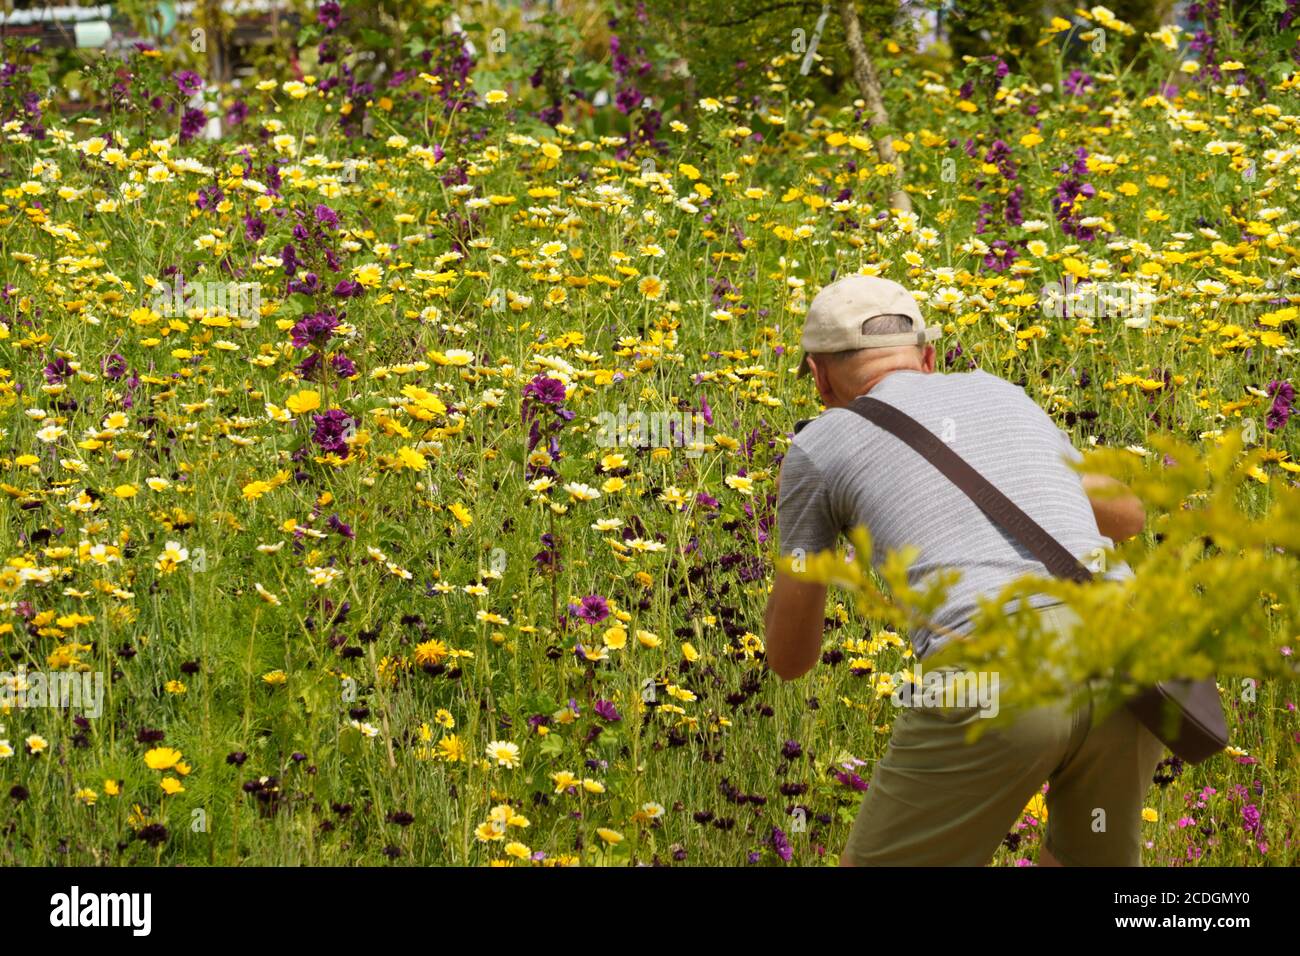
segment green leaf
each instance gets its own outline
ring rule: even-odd
[[[281,308],[284,312],[287,318],[295,318],[303,314],[315,305],[312,297],[302,293],[296,293],[285,300]]]
[[[340,730],[338,747],[340,754],[346,757],[356,757],[360,752],[362,741],[361,732],[349,725]]]
[[[581,64],[573,70],[571,75],[577,86],[583,89],[598,89],[606,86],[612,82],[614,77],[612,72],[606,64],[602,63],[591,62]]]
[[[332,706],[334,702],[334,688],[328,687],[322,682],[316,682],[303,689],[300,698],[303,702],[305,710],[310,714],[326,713]]]

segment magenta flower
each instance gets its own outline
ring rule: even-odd
[[[192,96],[202,90],[203,86],[203,80],[195,71],[185,70],[175,73],[174,79],[180,92],[186,96]]]
[[[595,712],[603,719],[607,721],[614,722],[621,720],[621,716],[618,712],[613,702],[601,699],[596,701],[594,705]]]

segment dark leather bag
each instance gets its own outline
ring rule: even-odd
[[[1093,573],[1045,530],[929,430],[895,406],[863,395],[847,407],[901,440],[930,461],[980,508],[982,512],[1031,552],[1054,576],[1084,582],[1092,579]],[[1200,763],[1225,749],[1229,733],[1214,679],[1165,681],[1145,690],[1125,703],[1135,716],[1178,757],[1189,763]]]

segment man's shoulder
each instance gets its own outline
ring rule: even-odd
[[[976,400],[981,397],[1033,403],[1022,385],[981,369],[973,369],[968,371],[943,374],[943,380],[956,393],[955,397],[963,394]]]
[[[1008,380],[979,368],[975,368],[964,372],[945,373],[944,378],[950,381],[958,382],[972,386],[996,389],[1022,391],[1021,387]]]
[[[816,418],[799,423],[791,443],[791,451],[802,454],[820,465],[830,464],[846,447],[862,447],[845,441],[845,433],[852,434],[855,430],[865,433],[870,430],[870,424],[861,416],[848,408],[830,408],[822,411]]]
[[[1020,387],[1009,381],[979,368],[959,371],[937,371],[927,374],[895,374],[885,377],[873,392],[883,399],[896,395],[924,394],[939,390],[1003,389],[1019,391]]]
[[[834,434],[842,431],[845,426],[857,423],[866,424],[866,419],[849,408],[838,407],[824,409],[814,418],[804,422],[797,428],[794,441],[805,446],[822,441]]]

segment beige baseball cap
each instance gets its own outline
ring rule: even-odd
[[[822,288],[811,303],[805,319],[801,342],[805,354],[800,364],[799,376],[807,375],[809,371],[806,359],[808,353],[826,353],[871,348],[888,348],[912,345],[922,346],[939,338],[940,328],[926,325],[916,301],[908,290],[894,281],[878,277],[854,274],[839,279]],[[868,319],[893,314],[906,316],[912,320],[913,332],[865,335],[861,328]]]

